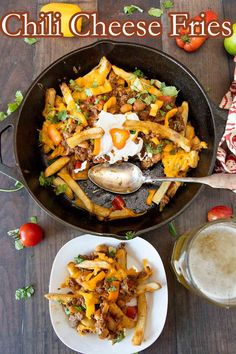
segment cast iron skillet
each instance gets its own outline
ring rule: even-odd
[[[50,215],[61,222],[77,229],[95,234],[112,235],[120,236],[131,230],[139,234],[152,230],[163,225],[179,215],[198,195],[202,187],[196,184],[189,184],[179,190],[174,198],[161,214],[156,207],[150,210],[141,217],[109,222],[100,222],[93,216],[89,216],[88,213],[74,207],[62,197],[56,196],[52,190],[41,187],[38,181],[39,173],[45,168],[38,144],[38,131],[42,126],[43,121],[42,112],[44,105],[45,89],[50,87],[59,88],[60,82],[83,75],[97,64],[104,54],[110,62],[127,70],[133,71],[136,66],[140,69],[150,78],[156,78],[170,85],[175,85],[180,91],[178,101],[188,100],[190,107],[190,119],[201,139],[208,143],[208,149],[201,152],[200,161],[196,169],[192,171],[192,175],[200,177],[211,174],[214,165],[217,139],[216,134],[215,119],[224,115],[220,110],[212,107],[203,89],[195,77],[181,64],[173,58],[162,52],[142,45],[124,43],[105,40],[74,51],[62,57],[48,67],[32,84],[26,94],[17,118],[11,116],[1,123],[1,130],[0,135],[11,126],[14,126],[14,147],[16,162],[16,168],[10,168],[2,163],[1,158],[0,171],[21,181],[35,201]],[[142,190],[136,197],[132,197],[132,205],[136,207],[146,202]],[[106,203],[107,196],[105,192],[100,194],[100,203]],[[73,67],[78,68],[78,74],[74,72]]]

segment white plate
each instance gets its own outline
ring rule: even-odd
[[[54,330],[61,341],[70,348],[81,353],[88,354],[97,354],[106,353],[113,354],[117,353],[128,354],[143,350],[151,345],[160,335],[164,326],[166,318],[168,301],[167,282],[165,272],[162,261],[158,253],[151,244],[139,237],[129,241],[125,241],[128,255],[127,259],[129,268],[134,265],[139,269],[142,267],[142,259],[147,258],[154,272],[153,276],[149,279],[159,281],[163,288],[147,296],[148,310],[144,341],[140,346],[133,346],[131,342],[134,330],[130,330],[126,332],[126,336],[124,340],[114,345],[110,341],[99,339],[96,335],[88,334],[84,336],[80,336],[75,330],[69,326],[67,317],[59,303],[50,301],[49,306],[51,320]],[[100,244],[107,244],[111,246],[117,246],[121,241],[111,238],[94,236],[87,234],[73,239],[65,244],[59,251],[56,256],[52,267],[49,288],[49,292],[59,292],[63,293],[63,289],[59,291],[57,290],[68,275],[66,268],[67,263],[72,260],[79,254],[87,254],[93,251],[96,246]]]

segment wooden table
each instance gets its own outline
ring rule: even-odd
[[[65,354],[73,352],[60,342],[53,330],[50,321],[47,301],[42,296],[47,292],[51,267],[54,257],[62,245],[79,234],[69,227],[65,227],[42,212],[24,189],[16,193],[0,193],[1,203],[0,215],[1,225],[0,269],[0,352],[4,354]],[[236,324],[235,311],[218,308],[190,293],[176,281],[169,262],[174,241],[168,232],[167,226],[162,228],[145,235],[146,239],[156,247],[162,257],[167,273],[169,292],[169,304],[167,320],[163,332],[157,342],[142,353],[185,354],[236,354],[235,330]],[[25,92],[32,81],[41,71],[56,59],[73,49],[84,46],[97,40],[92,38],[74,39],[41,39],[34,47],[24,43],[23,39],[12,39],[1,36],[0,45],[1,61],[0,81],[2,89],[0,110],[3,110],[8,102],[14,97],[15,91],[19,89]],[[159,48],[176,58],[190,69],[198,78],[214,103],[219,104],[232,79],[233,63],[232,57],[227,57],[222,44],[222,38],[211,39],[195,54],[190,55],[176,47],[174,40],[168,38],[169,26],[168,18],[166,14],[162,15],[163,31],[163,38],[127,39]],[[176,227],[180,233],[205,221],[207,210],[214,205],[221,204],[233,205],[236,200],[234,193],[223,191],[216,191],[206,188],[195,201],[176,221]],[[35,248],[16,251],[6,232],[24,223],[32,215],[37,215],[46,234],[45,240]],[[195,15],[211,6],[218,14],[220,19],[226,18],[235,22],[236,8],[234,0],[203,0],[193,1],[175,0],[174,11],[189,11],[191,15]],[[128,0],[97,0],[80,0],[82,10],[91,11],[98,10],[100,19],[127,19],[122,10],[124,5],[130,4]],[[13,10],[29,11],[35,19],[42,4],[49,1],[15,0],[2,0],[0,6],[1,16]],[[35,285],[35,294],[31,300],[19,302],[14,299],[15,289],[31,283]],[[2,145],[5,162],[13,163],[12,132],[6,131]],[[147,10],[152,6],[159,7],[159,0],[131,1]],[[134,21],[140,17],[150,20],[147,14],[133,14]],[[8,186],[8,180],[1,176],[1,186]]]

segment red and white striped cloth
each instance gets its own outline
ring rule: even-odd
[[[225,131],[219,145],[217,153],[215,170],[217,172],[236,173],[236,68],[235,66],[234,75],[234,80],[231,85],[228,91],[223,98],[219,106],[221,108],[230,110],[229,111]],[[235,55],[234,60],[236,64],[236,57]]]

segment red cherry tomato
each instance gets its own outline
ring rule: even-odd
[[[113,208],[116,210],[122,210],[122,207],[123,209],[126,205],[125,202],[122,197],[121,197],[118,195],[113,199],[112,204]]]
[[[75,169],[77,169],[81,168],[82,162],[80,161],[76,161],[74,167],[75,165]]]
[[[130,318],[135,319],[135,318],[137,315],[138,309],[137,311],[137,306],[128,306],[126,310],[126,316]]]
[[[209,210],[207,215],[208,221],[212,221],[220,219],[225,219],[230,218],[233,216],[233,212],[232,208],[231,208],[227,206],[219,205],[220,206],[216,206]]]
[[[43,235],[43,231],[41,227],[37,224],[33,223],[26,223],[20,227],[19,234],[20,232],[20,237],[22,244],[26,247],[31,247],[36,245],[40,242],[42,241]]]

